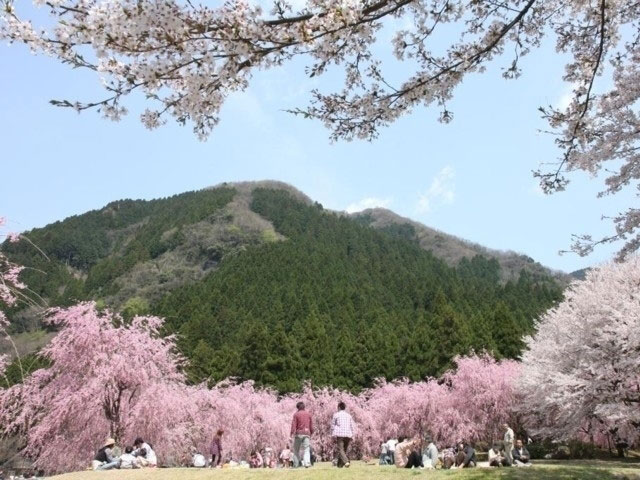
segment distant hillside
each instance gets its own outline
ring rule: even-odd
[[[585,268],[583,269],[582,269],[571,272],[570,276],[575,279],[580,280],[585,280],[586,278],[586,274],[592,269],[590,268]]]
[[[53,305],[67,305],[78,300],[93,298],[118,309],[133,299],[141,300],[136,305],[153,303],[177,287],[197,280],[216,268],[225,256],[236,253],[254,244],[282,239],[269,223],[250,209],[251,193],[254,188],[262,186],[286,190],[302,202],[311,203],[310,199],[294,188],[280,182],[267,181],[221,185],[196,192],[190,192],[151,201],[126,199],[112,202],[101,209],[74,216],[25,233],[31,242],[39,247],[49,258],[43,256],[27,242],[12,244],[5,242],[2,248],[15,261],[30,268],[22,274],[31,290]],[[30,311],[20,312],[14,310],[14,323],[27,330],[33,327],[34,318]]]
[[[407,376],[416,379],[438,374],[449,365],[453,356],[471,349],[492,351],[498,356],[514,357],[520,353],[522,335],[531,331],[533,319],[560,298],[560,288],[552,277],[535,278],[524,270],[515,281],[501,282],[499,262],[477,255],[453,268],[414,242],[373,229],[347,217],[323,210],[321,206],[298,202],[285,191],[261,188],[253,190],[252,210],[269,221],[286,240],[254,246],[224,261],[219,269],[196,283],[179,288],[160,302],[155,311],[168,319],[171,330],[180,333],[182,350],[192,353],[194,382],[203,378],[220,379],[229,376],[250,379],[286,390],[299,388],[301,379],[353,389],[370,385],[374,378]]]
[[[1,246],[14,261],[29,267],[24,276],[32,290],[51,305],[66,305],[88,298],[123,312],[125,318],[144,313],[156,313],[167,317],[167,333],[178,332],[180,349],[193,361],[188,374],[192,381],[217,380],[230,376],[252,380],[286,391],[300,388],[302,379],[356,390],[370,385],[376,377],[417,379],[442,372],[459,352],[487,350],[502,358],[519,355],[522,335],[531,331],[534,318],[560,299],[562,287],[557,278],[533,262],[524,262],[520,272],[509,254],[495,254],[379,209],[352,216],[328,211],[291,186],[277,182],[226,183],[211,188],[155,200],[122,200],[24,234],[48,256],[48,260],[26,241]],[[18,308],[8,311],[18,331],[38,329],[40,318],[31,311]],[[39,345],[43,336],[32,342],[27,334],[25,344]]]
[[[365,224],[377,229],[415,241],[424,249],[432,252],[435,256],[444,260],[448,265],[456,266],[462,258],[471,258],[477,254],[496,259],[501,266],[501,277],[503,281],[517,279],[523,269],[535,277],[540,276],[553,276],[563,283],[567,283],[571,280],[570,276],[562,272],[555,271],[543,266],[530,257],[513,252],[504,252],[490,249],[429,227],[383,208],[374,208],[351,214],[352,217]]]

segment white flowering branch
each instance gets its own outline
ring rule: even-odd
[[[312,90],[310,105],[288,109],[292,113],[321,121],[330,131],[331,140],[376,139],[381,129],[420,106],[438,106],[441,122],[450,122],[455,114],[446,107],[457,86],[471,74],[484,72],[491,62],[509,54],[502,76],[515,80],[521,75],[520,60],[549,36],[555,36],[557,51],[567,55],[564,80],[574,85],[572,101],[567,108],[540,108],[556,137],[561,156],[549,171],[535,172],[545,192],[552,193],[567,188],[567,173],[580,169],[596,175],[608,164],[605,194],[613,194],[632,183],[637,187],[640,174],[639,157],[640,120],[638,110],[640,94],[640,3],[623,0],[331,0],[308,0],[300,11],[284,0],[275,0],[269,13],[247,0],[229,0],[217,8],[177,0],[32,0],[50,12],[55,22],[50,29],[38,29],[18,14],[12,0],[0,0],[4,6],[0,27],[0,37],[11,42],[22,42],[75,68],[87,68],[98,74],[108,94],[104,99],[85,103],[71,100],[53,100],[54,105],[82,110],[97,109],[106,117],[117,121],[128,112],[124,104],[130,94],[141,91],[150,105],[140,116],[147,128],[156,128],[172,118],[181,124],[192,124],[196,135],[204,140],[218,123],[221,108],[231,92],[246,90],[254,70],[278,67],[297,56],[309,58],[308,76],[321,76],[333,64],[344,71],[344,84],[335,92]],[[580,254],[588,254],[595,244],[627,240],[619,255],[621,259],[640,246],[638,211],[631,209],[614,217],[616,233],[601,240],[580,237],[574,248]],[[380,28],[402,18],[391,41],[396,59],[412,63],[413,72],[396,86],[384,74],[390,67],[378,57],[374,48]],[[597,83],[604,72],[614,80],[611,89]],[[439,52],[432,49],[445,39],[447,48]]]

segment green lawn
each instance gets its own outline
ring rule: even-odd
[[[448,471],[440,470],[404,470],[389,466],[381,467],[377,465],[355,462],[350,469],[336,469],[325,463],[317,465],[309,469],[285,470],[211,469],[155,469],[124,471],[118,470],[103,472],[79,472],[53,477],[57,480],[103,479],[108,480],[203,480],[216,479],[239,480],[263,480],[280,479],[303,480],[327,480],[342,479],[346,480],[405,479],[422,477],[432,479],[448,478],[455,479],[521,479],[525,480],[554,479],[564,480],[577,479],[597,480],[618,479],[640,480],[640,462],[634,461],[540,461],[530,468],[508,468],[496,469],[480,468]]]

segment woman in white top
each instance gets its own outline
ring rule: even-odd
[[[141,438],[137,437],[134,443],[135,450],[134,451],[134,455],[139,458],[139,460],[142,466],[155,467],[157,466],[157,458],[155,453],[151,446]]]

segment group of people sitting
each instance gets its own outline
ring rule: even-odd
[[[259,450],[252,451],[249,458],[249,464],[250,468],[276,468],[278,463],[276,456],[273,451],[270,447],[266,447],[261,453]]]
[[[443,449],[440,453],[431,436],[409,438],[388,439],[381,445],[380,465],[394,465],[399,468],[441,468],[445,469],[460,468],[472,468],[478,465],[475,448],[471,443],[462,441],[454,447]],[[299,402],[292,422],[293,450],[288,446],[278,455],[271,447],[266,447],[262,450],[254,450],[247,461],[236,462],[232,459],[223,466],[230,467],[238,466],[248,468],[272,468],[296,466],[310,466],[314,463],[309,438],[313,431],[313,425],[310,415],[305,410],[303,402]],[[151,445],[138,436],[132,446],[126,446],[123,454],[117,449],[115,439],[109,438],[95,455],[92,466],[93,470],[130,469],[157,466],[157,457]],[[530,466],[530,455],[520,439],[514,444],[514,432],[506,423],[503,443],[495,443],[488,453],[488,467],[516,466]],[[345,410],[345,404],[340,402],[332,420],[332,436],[336,439],[337,453],[334,465],[349,467],[349,459],[346,454],[354,429],[353,420]],[[211,461],[207,462],[206,457],[192,448],[192,467],[222,467],[223,450],[222,445],[223,430],[218,430],[212,441],[210,449]]]
[[[399,437],[397,440],[389,438],[381,445],[381,453],[379,461],[380,465],[394,465],[399,468],[425,468],[429,469],[436,468],[448,469],[459,468],[472,468],[478,465],[475,449],[471,443],[462,441],[453,447],[443,449],[441,453],[430,437],[421,438],[417,436],[412,438]],[[513,430],[505,424],[505,434],[503,443],[495,443],[488,453],[488,466],[492,467],[515,466],[531,466],[531,458],[529,453],[521,440],[517,440],[515,447],[513,442],[514,436]]]
[[[266,447],[261,450],[256,450],[252,451],[247,461],[241,461],[237,462],[232,459],[227,463],[223,465],[216,462],[215,459],[216,457],[212,455],[212,460],[209,464],[203,455],[193,450],[191,466],[198,468],[203,468],[208,466],[213,467],[220,466],[254,468],[291,468],[293,463],[293,453],[289,444],[278,454],[272,447]],[[315,458],[312,453],[312,459]]]
[[[502,445],[498,443],[494,444],[488,453],[489,466],[493,467],[512,466],[531,466],[531,460],[530,455],[523,443],[522,440],[518,439],[514,448],[509,453],[503,443]]]
[[[151,445],[144,441],[142,438],[138,437],[134,442],[133,446],[126,446],[123,453],[116,447],[116,443],[113,438],[109,438],[97,452],[92,463],[93,470],[130,469],[134,469],[146,467],[157,467],[157,457]]]
[[[252,451],[247,461],[243,460],[236,461],[232,458],[229,458],[227,463],[222,463],[223,453],[223,440],[224,431],[220,428],[213,437],[210,447],[210,459],[209,463],[206,458],[193,447],[191,465],[197,468],[211,467],[212,468],[233,467],[256,468],[290,468],[294,461],[294,454],[289,443],[278,455],[276,450],[268,446],[260,450],[258,449]],[[314,453],[310,452],[312,460]]]

